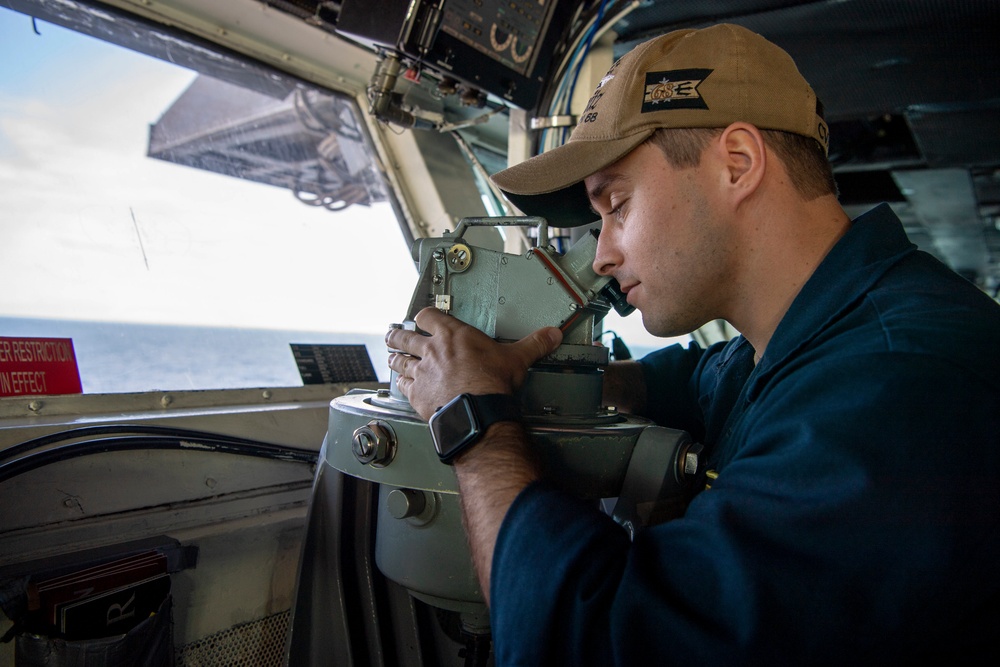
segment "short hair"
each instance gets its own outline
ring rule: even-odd
[[[804,199],[810,200],[829,194],[838,195],[838,190],[831,166],[823,149],[815,139],[789,132],[774,130],[761,130],[765,142],[782,162],[794,187]],[[723,132],[723,128],[658,128],[648,140],[660,149],[669,163],[676,168],[690,168],[699,165],[702,154],[712,140]]]

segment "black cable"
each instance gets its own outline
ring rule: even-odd
[[[139,426],[132,424],[83,427],[36,438],[7,449],[3,453],[4,464],[0,464],[0,482],[43,466],[88,455],[111,452],[140,450],[144,449],[213,452],[312,464],[316,463],[319,452],[234,437],[176,428],[152,426]],[[29,452],[40,447],[82,437],[91,439],[85,441],[66,444],[33,453]],[[103,435],[117,435],[110,438],[94,438]]]
[[[169,436],[181,438],[212,440],[223,440],[234,444],[261,445],[280,449],[285,448],[293,452],[309,452],[307,450],[264,443],[260,441],[215,433],[175,427],[128,423],[130,424],[111,424],[82,427],[56,432],[25,441],[0,452],[0,462],[18,456],[27,451],[48,445],[78,438],[86,438],[98,435],[119,434],[136,434]]]
[[[623,340],[616,335],[612,341],[612,353],[615,360],[619,361],[623,361],[632,359],[632,355],[629,349]]]
[[[602,333],[602,337],[608,335],[613,336],[612,340],[611,353],[612,359],[621,361],[632,359],[632,354],[622,338],[613,330],[607,330]]]

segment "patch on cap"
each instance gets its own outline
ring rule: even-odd
[[[698,86],[712,73],[713,69],[685,69],[677,70],[646,73],[643,103],[641,109],[642,113],[672,109],[708,109],[706,102],[698,90]]]

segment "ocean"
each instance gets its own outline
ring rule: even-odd
[[[364,345],[379,381],[389,382],[388,356],[383,334],[328,332],[139,324],[129,323],[0,317],[0,336],[72,338],[84,393],[117,393],[303,386],[291,344]],[[634,358],[639,358],[655,348],[633,344],[631,351]]]
[[[384,334],[350,333],[139,324],[128,323],[0,317],[0,336],[72,338],[84,393],[123,393],[159,390],[168,391],[302,386],[303,382],[290,344],[348,344],[365,346],[379,380],[385,382],[389,380]]]

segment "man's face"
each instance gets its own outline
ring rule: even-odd
[[[626,293],[628,302],[641,311],[645,328],[656,336],[673,336],[688,333],[710,320],[725,317],[725,303],[735,247],[733,235],[713,198],[716,191],[712,179],[720,177],[705,166],[705,157],[698,167],[682,169],[672,167],[657,146],[646,142],[618,162],[585,179],[592,206],[602,219],[603,225],[593,266],[598,275],[613,275]]]

